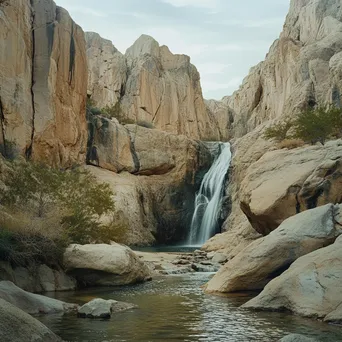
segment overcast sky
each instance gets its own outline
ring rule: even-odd
[[[197,67],[201,75],[201,81],[204,97],[219,99],[237,89],[252,66],[263,60],[272,42],[279,36],[289,7],[289,0],[137,0],[55,0],[59,6],[66,8],[77,23],[86,31],[93,31],[99,33],[102,37],[112,40],[114,45],[123,53],[142,34],[147,34],[153,37],[162,45],[167,45],[173,53],[179,53],[189,55],[193,64]]]

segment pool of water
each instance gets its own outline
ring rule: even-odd
[[[161,246],[141,247],[131,247],[132,249],[136,251],[147,252],[155,252],[174,253],[190,253],[201,248],[201,246],[195,246],[177,245],[171,246],[173,245],[169,246]]]
[[[290,333],[299,333],[314,337],[324,342],[342,341],[342,328],[315,321],[281,313],[272,313],[256,312],[240,309],[240,305],[252,298],[253,294],[246,294],[218,297],[204,294],[199,286],[206,282],[211,275],[207,273],[196,273],[192,274],[162,277],[147,283],[128,287],[110,288],[96,288],[73,292],[58,293],[49,295],[62,300],[81,304],[98,297],[119,300],[137,304],[140,308],[116,314],[109,320],[96,320],[54,315],[40,316],[40,320],[66,341],[88,342],[93,341],[127,341],[151,342],[158,341],[219,342],[223,341],[234,342],[247,342],[251,341],[272,342]]]

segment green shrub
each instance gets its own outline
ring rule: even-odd
[[[63,234],[67,237],[68,242],[81,243],[88,243],[94,241],[108,240],[108,236],[102,237],[105,228],[102,222],[102,218],[114,211],[115,207],[112,198],[113,194],[108,184],[102,183],[98,183],[95,177],[89,172],[85,170],[77,168],[67,171],[55,169],[45,165],[29,162],[31,163],[12,163],[12,170],[5,179],[6,190],[0,194],[0,203],[8,209],[6,210],[26,213],[34,219],[38,218],[42,221],[46,220],[51,213],[58,211],[56,215],[59,219],[58,223],[63,229]],[[111,239],[115,239],[114,235]]]
[[[267,128],[264,133],[264,137],[267,139],[276,139],[277,141],[281,141],[287,138],[288,131],[290,130],[293,125],[293,121],[287,120],[286,121],[278,123],[272,126]]]
[[[320,107],[314,109],[309,109],[300,113],[295,121],[294,129],[295,129],[294,137],[302,140],[308,143],[314,144],[320,142],[323,146],[328,138],[336,138],[341,136],[342,122],[342,110],[338,108],[332,107],[328,108]]]
[[[295,139],[303,141],[306,143],[314,144],[320,142],[323,146],[327,139],[341,137],[342,129],[342,111],[340,108],[332,107],[326,108],[322,107],[318,107],[313,109],[308,109],[302,112],[292,121],[286,121],[272,126],[266,129],[264,136],[267,139],[275,139],[281,142],[286,139]],[[294,132],[291,134],[288,132]]]
[[[139,126],[151,129],[154,129],[155,127],[153,123],[148,121],[140,120],[138,120],[136,124]]]

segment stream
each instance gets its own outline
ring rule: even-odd
[[[83,290],[75,292],[63,292],[51,293],[46,295],[62,300],[82,304],[96,298],[113,299],[137,304],[140,308],[116,314],[109,320],[100,320],[84,319],[71,316],[49,315],[38,317],[41,321],[66,341],[80,341],[84,342],[103,341],[109,342],[134,341],[144,342],[151,341],[185,341],[192,342],[203,341],[218,342],[223,341],[236,342],[263,341],[275,341],[290,333],[298,333],[317,338],[321,341],[342,341],[342,333],[341,328],[312,320],[281,313],[254,312],[241,309],[238,307],[254,296],[252,294],[234,295],[223,297],[218,297],[204,294],[200,287],[213,275],[208,273],[195,273],[173,276],[164,276],[156,277],[153,281],[132,286],[124,286],[116,288],[96,288]]]

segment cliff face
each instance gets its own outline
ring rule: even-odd
[[[267,55],[265,61],[252,68],[249,74],[244,80],[239,90],[232,95],[224,98],[223,102],[230,107],[233,113],[234,121],[231,125],[231,137],[240,137],[249,132],[259,125],[269,120],[282,118],[296,114],[297,110],[307,106],[312,106],[318,103],[333,103],[341,106],[342,83],[341,79],[342,61],[342,18],[341,0],[318,1],[308,0],[292,0],[289,13],[286,19],[280,38],[274,42]]]
[[[151,122],[157,128],[171,133],[182,134],[195,139],[220,139],[222,133],[219,128],[218,121],[214,115],[206,108],[202,94],[199,74],[196,68],[191,64],[189,56],[172,54],[166,46],[161,46],[151,37],[143,35],[128,49],[125,55],[120,54],[110,42],[93,33],[86,33],[89,74],[88,93],[98,108],[112,107],[118,103],[121,115],[134,121],[144,121]]]
[[[293,150],[278,150],[273,141],[267,141],[262,137],[266,126],[273,122],[295,116],[301,108],[318,104],[334,104],[341,107],[342,77],[342,5],[340,0],[293,0],[280,37],[272,46],[264,61],[253,67],[238,91],[215,105],[209,104],[211,109],[216,115],[222,110],[229,113],[230,119],[229,137],[235,138],[232,144],[233,154],[227,195],[230,199],[230,214],[223,227],[226,233],[215,237],[205,245],[205,249],[225,249],[227,254],[233,256],[258,236],[258,232],[266,235],[288,217],[302,211],[331,202],[336,203],[340,202],[341,181],[340,168],[342,161],[342,153],[339,140],[324,146],[306,147]]]
[[[87,133],[85,113],[87,70],[84,34],[81,28],[75,24],[65,10],[56,6],[52,0],[33,0],[30,5],[28,1],[5,1],[0,2],[0,10],[3,14],[0,18],[0,45],[2,46],[0,56],[0,81],[3,86],[0,90],[1,110],[1,125],[0,142],[5,153],[9,154],[17,152],[55,165],[69,166],[75,163],[82,163],[85,159]]]

